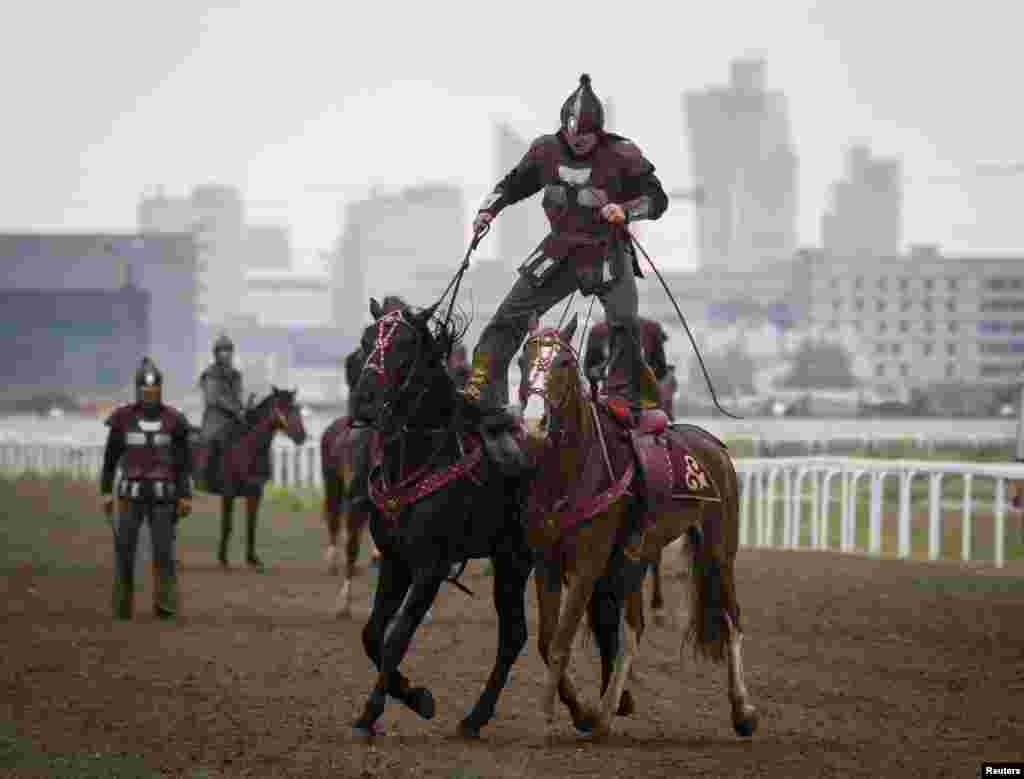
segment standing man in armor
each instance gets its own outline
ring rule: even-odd
[[[103,512],[110,519],[115,498],[112,492],[115,471],[120,463],[123,474],[118,486],[118,521],[114,533],[115,547],[113,609],[115,619],[131,619],[133,610],[135,557],[140,526],[145,519],[149,521],[155,577],[154,608],[157,617],[168,620],[178,613],[178,592],[174,545],[176,521],[191,512],[191,462],[188,438],[189,423],[183,414],[162,402],[162,375],[151,360],[144,358],[135,376],[136,401],[120,408],[106,420],[109,431],[105,449],[100,488]]]
[[[473,223],[478,234],[505,208],[544,189],[543,205],[552,231],[520,266],[518,279],[483,332],[473,356],[470,379],[462,393],[479,412],[486,436],[500,452],[518,453],[510,430],[517,422],[508,412],[508,364],[525,339],[531,314],[542,315],[577,288],[585,295],[597,295],[603,304],[611,335],[611,372],[623,375],[623,384],[615,389],[636,409],[655,408],[658,399],[641,349],[636,276],[641,275],[635,252],[623,226],[632,221],[660,218],[669,203],[653,165],[629,139],[604,131],[604,108],[592,89],[590,77],[585,74],[561,108],[561,128],[555,133],[536,138],[523,158],[483,202]]]
[[[659,404],[670,419],[674,418],[671,399],[674,394],[671,384],[675,380],[666,358],[664,346],[668,336],[659,322],[639,316],[640,343],[644,357],[659,385],[659,393],[667,397],[659,397]],[[621,370],[621,364],[613,370],[610,364],[609,341],[610,329],[607,321],[596,323],[589,333],[584,361],[584,374],[600,386],[603,382],[605,393],[621,395],[628,379]]]
[[[208,491],[216,493],[223,489],[223,458],[227,442],[233,429],[238,425],[244,424],[244,407],[242,397],[242,377],[240,372],[233,367],[234,344],[226,334],[220,334],[213,346],[214,362],[200,375],[199,384],[203,394],[204,404],[201,434],[202,440],[208,445],[205,479]]]

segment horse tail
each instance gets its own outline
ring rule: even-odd
[[[730,541],[738,528],[738,481],[729,454],[722,448],[718,458],[722,465],[717,474],[723,487],[720,503],[704,503],[701,517],[704,533],[691,526],[689,530],[688,552],[690,557],[690,606],[689,623],[683,637],[682,649],[692,645],[695,658],[719,662],[725,661],[728,637],[725,614],[728,613],[738,628],[739,622],[739,611],[736,599],[733,562],[736,546]]]

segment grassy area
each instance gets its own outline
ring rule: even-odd
[[[8,771],[17,771],[16,775],[30,775],[50,777],[54,779],[157,779],[160,773],[147,767],[141,756],[127,753],[87,752],[55,753],[43,751],[37,748],[30,739],[18,733],[13,723],[0,720],[0,768],[6,776]]]
[[[1012,451],[1006,446],[921,446],[911,439],[864,446],[851,437],[848,442],[835,441],[830,449],[823,452],[816,446],[812,454],[874,459],[904,459],[943,462],[1010,462],[1014,459]],[[733,456],[739,458],[748,458],[756,456],[774,456],[781,457],[804,456],[810,454],[807,446],[801,442],[788,442],[776,444],[766,454],[763,448],[756,453],[754,438],[738,436],[724,440]]]
[[[29,569],[39,574],[94,571],[103,563],[92,550],[111,543],[111,531],[101,511],[96,484],[60,475],[24,475],[16,478],[0,477],[0,573]],[[320,559],[327,541],[327,534],[322,521],[322,496],[315,490],[290,490],[268,486],[261,505],[256,538],[257,550],[267,563]],[[192,515],[180,522],[178,528],[178,556],[194,554],[214,559],[220,536],[222,502],[216,497],[197,494]],[[235,500],[230,557],[238,561],[244,545],[246,522],[245,500]],[[368,545],[364,543],[363,556],[368,556]]]

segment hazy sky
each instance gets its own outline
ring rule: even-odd
[[[339,200],[435,177],[462,183],[474,205],[495,181],[489,119],[503,117],[527,135],[555,129],[559,107],[584,69],[592,74],[596,93],[614,100],[618,131],[635,139],[655,162],[668,188],[691,183],[680,94],[727,81],[729,60],[743,55],[766,58],[768,87],[786,92],[799,162],[800,240],[814,245],[832,181],[842,173],[844,149],[853,141],[867,141],[877,154],[902,157],[905,175],[905,239],[961,251],[1024,250],[1024,223],[1014,213],[1024,194],[1024,176],[970,176],[977,163],[1024,160],[1018,55],[1021,12],[1016,2],[937,3],[923,0],[859,0],[635,4],[650,11],[631,11],[625,2],[369,2],[259,2],[213,7],[196,0],[157,4],[94,0],[88,3],[25,2],[6,14],[0,69],[4,124],[0,152],[0,229],[133,229],[138,196],[161,185],[172,195],[209,181],[238,184],[251,201],[251,221],[288,221],[300,247],[328,246],[338,233]],[[668,265],[690,263],[690,207],[683,202],[652,233]]]

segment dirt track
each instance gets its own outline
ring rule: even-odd
[[[239,569],[226,574],[211,566],[210,554],[186,549],[183,579],[186,614],[179,624],[161,624],[149,616],[148,575],[134,624],[113,624],[109,618],[109,571],[37,577],[17,574],[0,579],[4,628],[0,637],[0,710],[43,750],[138,751],[152,767],[185,776],[479,777],[880,776],[972,777],[981,760],[1024,759],[1024,587],[1020,578],[972,573],[969,581],[989,593],[967,592],[961,566],[868,560],[815,552],[741,551],[739,584],[748,638],[745,646],[749,686],[761,713],[761,727],[751,741],[734,737],[729,720],[724,668],[679,661],[677,628],[651,627],[644,638],[635,691],[640,711],[617,721],[617,733],[608,745],[592,745],[574,734],[563,708],[563,738],[553,746],[545,744],[543,718],[536,712],[543,670],[535,648],[535,631],[482,741],[467,744],[452,737],[458,720],[472,703],[490,668],[496,639],[489,580],[474,563],[467,580],[477,598],[444,589],[432,623],[422,628],[404,668],[414,682],[430,685],[438,702],[438,716],[428,723],[393,703],[382,721],[387,733],[371,747],[351,741],[348,729],[373,681],[359,638],[367,607],[367,577],[356,581],[356,620],[336,622],[327,616],[338,581],[327,576],[323,563],[283,564],[264,576]],[[590,693],[596,692],[596,663],[589,650],[576,654],[576,673]],[[672,576],[668,586],[669,603],[682,603],[682,584]],[[530,583],[531,632],[536,622]]]

